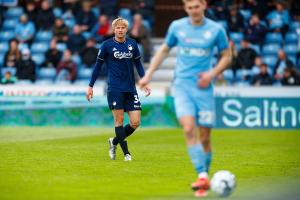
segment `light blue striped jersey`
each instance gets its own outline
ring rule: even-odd
[[[215,22],[207,18],[204,18],[203,24],[196,26],[191,24],[189,16],[181,19],[173,21],[169,27],[165,41],[167,45],[171,48],[177,45],[177,57],[175,75],[175,84],[184,82],[191,83],[192,80],[195,84],[198,79],[198,74],[202,72],[210,70],[213,67],[211,62],[212,62],[213,53],[215,46],[220,52],[228,47],[228,39],[225,31],[222,26]]]

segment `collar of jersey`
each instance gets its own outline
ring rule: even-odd
[[[124,42],[119,42],[114,38],[116,37],[113,37],[113,41],[119,44],[124,44],[126,41],[126,36]]]

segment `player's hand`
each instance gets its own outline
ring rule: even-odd
[[[145,92],[145,96],[148,97],[151,93],[151,88],[147,85],[146,84],[143,88],[144,92]]]
[[[141,89],[142,89],[149,83],[151,78],[150,74],[149,74],[146,72],[145,76],[140,79],[138,83]]]
[[[93,97],[93,88],[92,87],[88,87],[88,89],[86,93],[86,97],[89,102]]]
[[[207,71],[209,72],[204,72],[199,74],[198,85],[201,88],[206,88],[208,87],[210,83],[213,78],[213,75],[211,71]]]

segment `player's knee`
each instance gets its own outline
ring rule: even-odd
[[[114,122],[115,126],[122,126],[123,125],[124,117],[122,116],[120,117],[118,117],[114,119]]]
[[[140,125],[140,120],[133,120],[131,121],[130,122],[130,126],[135,129],[139,127]]]
[[[194,126],[187,124],[185,125],[183,125],[183,129],[186,135],[193,135]]]

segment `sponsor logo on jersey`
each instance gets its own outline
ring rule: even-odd
[[[114,55],[115,58],[119,59],[128,58],[132,58],[133,56],[134,55],[130,52],[125,52],[115,51],[113,55]]]
[[[129,43],[128,48],[128,50],[131,51],[133,50],[132,44],[131,46]]]
[[[185,47],[181,47],[179,48],[179,52],[181,55],[188,56],[195,56],[199,57],[208,56],[210,52],[210,51],[205,49],[199,48],[193,48]]]

